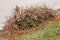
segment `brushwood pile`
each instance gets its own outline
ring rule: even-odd
[[[20,29],[24,30],[29,29],[36,26],[37,28],[39,24],[48,19],[56,16],[56,14],[55,10],[49,8],[45,6],[43,7],[37,6],[39,7],[31,7],[23,9],[18,7],[17,5],[15,9],[15,10],[12,14],[12,16],[8,18],[5,24],[4,29],[17,30],[17,29],[22,30]]]

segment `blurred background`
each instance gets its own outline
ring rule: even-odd
[[[56,10],[56,9],[60,8],[60,0],[0,0],[0,29],[2,29],[4,25],[4,24],[2,23],[6,21],[6,17],[10,17],[9,16],[12,12],[14,9],[16,5],[21,5],[19,6],[24,7],[34,5],[47,5],[48,7]]]

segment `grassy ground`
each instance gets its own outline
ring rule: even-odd
[[[4,38],[1,34],[0,36],[0,40],[5,39],[3,40],[60,40],[60,19],[58,19],[54,22],[51,21],[46,24],[43,29],[39,29],[33,32],[22,34],[17,37],[16,36],[17,39],[14,38],[16,37],[12,36],[8,36]]]

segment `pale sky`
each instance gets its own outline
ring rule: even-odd
[[[0,0],[0,29],[1,29],[3,25],[3,24],[1,23],[5,21],[5,17],[7,17],[11,14],[13,9],[15,8],[16,4],[23,6],[23,7],[33,5],[41,5],[45,4],[51,8],[56,9],[60,8],[60,0]]]

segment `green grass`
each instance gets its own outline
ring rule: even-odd
[[[60,19],[58,19],[54,22],[51,21],[46,24],[43,29],[39,29],[33,32],[22,34],[18,36],[18,39],[21,40],[60,40]],[[6,39],[10,40],[14,40],[14,37],[10,36],[6,36],[8,37]],[[60,11],[58,11],[59,12],[60,14]],[[1,38],[3,38],[2,36]]]

